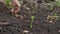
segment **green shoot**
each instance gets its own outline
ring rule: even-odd
[[[31,16],[32,22],[34,20],[35,16]]]
[[[7,7],[12,8],[11,1],[12,0],[5,0],[5,2],[7,6]]]
[[[32,20],[30,24],[30,28],[32,28],[32,25],[35,18],[35,16],[31,16],[31,20]]]
[[[11,0],[5,0],[6,3],[9,4]]]

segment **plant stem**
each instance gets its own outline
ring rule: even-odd
[[[33,20],[32,21],[30,24],[30,28],[32,28]]]

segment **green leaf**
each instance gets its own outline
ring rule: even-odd
[[[10,6],[8,5],[10,5],[10,1],[12,0],[5,0],[6,5]]]
[[[11,0],[5,0],[5,2],[8,8],[12,8],[12,5],[10,4]]]
[[[35,16],[31,16],[31,19],[34,20]]]
[[[10,3],[11,0],[5,0],[6,3]]]

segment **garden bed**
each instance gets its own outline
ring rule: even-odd
[[[50,9],[51,9],[45,6],[48,6],[48,5],[44,5],[44,3],[41,4],[35,4],[35,3],[32,3],[32,6],[33,8],[31,8],[31,6],[29,5],[29,2],[25,3],[26,5],[25,5],[26,7],[23,7],[24,5],[23,3],[21,7],[21,10],[19,11],[19,13],[18,13],[20,15],[20,17],[15,17],[15,16],[11,15],[11,13],[10,13],[10,9],[8,9],[8,7],[6,6],[6,4],[3,3],[3,2],[0,2],[0,34],[59,34],[60,33],[60,18],[56,20],[56,18],[53,15],[54,12],[53,11],[56,11],[57,14],[57,16],[60,16],[60,10],[59,10],[60,9],[59,7],[55,6],[52,7],[53,10]],[[30,24],[32,20],[31,20],[31,16],[34,16],[35,18],[32,25],[32,28],[30,28]],[[48,15],[52,17],[48,17]],[[27,8],[26,7],[27,7]],[[53,17],[52,16],[53,16]]]

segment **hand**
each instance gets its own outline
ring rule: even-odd
[[[12,3],[13,7],[11,11],[11,12],[15,13],[15,14],[19,12],[21,4],[20,4],[18,0],[12,0]]]

